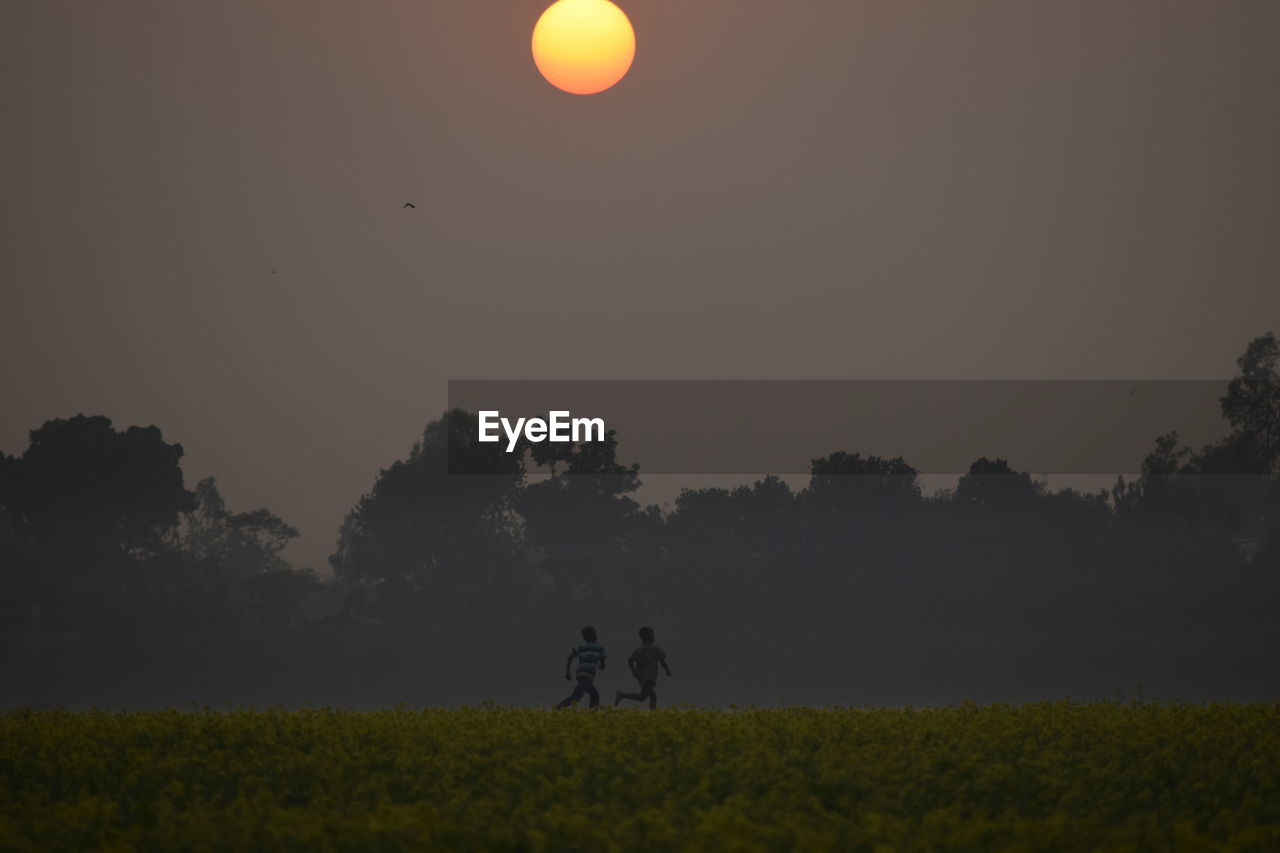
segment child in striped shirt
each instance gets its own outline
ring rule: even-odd
[[[597,643],[597,633],[593,626],[586,626],[580,630],[584,643],[572,649],[566,662],[565,679],[571,681],[570,668],[576,658],[578,662],[576,674],[577,685],[571,695],[556,705],[557,709],[567,707],[578,702],[584,694],[589,696],[589,708],[597,708],[599,704],[599,693],[594,684],[594,679],[597,669],[603,670],[605,666],[605,648]]]

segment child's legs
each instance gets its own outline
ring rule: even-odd
[[[657,697],[655,689],[656,681],[652,680],[646,680],[641,682],[641,691],[638,693],[621,693],[618,698],[636,701],[643,701],[648,699],[651,710],[656,708]]]
[[[598,692],[590,682],[580,679],[571,695],[556,705],[555,708],[564,708],[576,703],[581,699],[583,695],[589,691],[592,695],[592,706],[598,705]]]

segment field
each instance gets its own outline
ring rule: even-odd
[[[129,713],[17,712],[0,715],[0,850],[95,849],[235,849],[762,850],[1047,850],[1280,850],[1280,704],[1061,703],[884,710],[574,710],[562,712],[499,708],[376,712],[252,710]]]

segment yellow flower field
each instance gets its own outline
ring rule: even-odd
[[[1058,703],[887,710],[846,709],[552,711],[498,708],[356,712],[331,710],[131,713],[16,712],[0,715],[0,850],[150,849],[735,850],[1280,850],[1280,704]]]

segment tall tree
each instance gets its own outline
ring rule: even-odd
[[[1157,438],[1155,450],[1144,460],[1138,507],[1181,518],[1183,526],[1191,525],[1220,538],[1226,536],[1255,541],[1266,537],[1280,513],[1280,413],[1280,340],[1271,332],[1253,339],[1238,360],[1239,374],[1229,382],[1226,394],[1220,398],[1222,415],[1233,427],[1227,436],[1196,451],[1179,446],[1176,431]]]
[[[501,443],[479,443],[477,416],[455,408],[427,426],[407,458],[381,471],[371,491],[363,496],[342,524],[337,550],[329,560],[339,581],[367,592],[371,609],[384,618],[425,621],[438,627],[469,621],[478,615],[520,605],[524,596],[518,558],[518,524],[512,505],[520,491],[523,466],[519,453],[507,453]]]
[[[666,521],[663,540],[666,559],[654,574],[661,593],[669,594],[682,618],[719,625],[722,620],[738,629],[741,619],[755,622],[761,611],[774,612],[779,601],[789,595],[794,585],[794,553],[801,536],[795,496],[787,484],[772,475],[751,485],[728,490],[723,488],[684,489]]]
[[[1235,431],[1233,437],[1248,455],[1255,466],[1252,472],[1267,474],[1280,473],[1280,342],[1274,333],[1269,332],[1251,341],[1237,362],[1241,373],[1230,382],[1227,392],[1221,399],[1222,412]]]
[[[22,456],[3,465],[4,498],[11,525],[20,530],[30,545],[36,575],[29,604],[44,609],[51,624],[77,628],[137,617],[147,579],[143,564],[163,551],[183,512],[194,507],[194,495],[184,488],[179,462],[183,454],[181,445],[165,443],[158,427],[135,427],[117,432],[107,417],[79,415],[73,418],[52,420],[30,434],[30,445]]]
[[[546,478],[529,483],[520,494],[517,507],[524,522],[524,539],[540,579],[560,601],[602,601],[620,595],[630,584],[642,555],[640,550],[649,540],[641,534],[657,522],[656,514],[644,511],[630,495],[640,486],[638,465],[623,466],[617,459],[617,435],[610,429],[602,442],[531,445],[532,460],[552,472]]]

